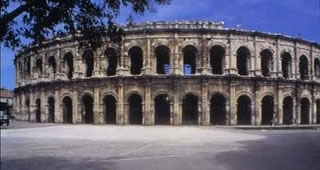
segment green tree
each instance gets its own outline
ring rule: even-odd
[[[0,0],[0,7],[1,16],[0,21],[0,40],[6,47],[14,49],[21,46],[21,38],[31,39],[32,43],[36,43],[41,45],[44,40],[53,36],[69,34],[74,35],[81,35],[81,39],[92,46],[99,46],[104,36],[109,36],[114,41],[121,41],[120,36],[122,32],[114,21],[117,16],[119,16],[121,7],[131,8],[134,13],[142,15],[147,11],[151,9],[153,5],[164,5],[169,4],[171,0]],[[22,19],[22,24],[17,24],[17,17]],[[19,4],[16,8],[12,9],[15,4]]]

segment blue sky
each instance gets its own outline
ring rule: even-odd
[[[155,6],[156,12],[149,12],[142,16],[134,15],[134,22],[155,21],[186,20],[200,20],[225,21],[225,27],[234,28],[238,25],[245,29],[261,31],[266,32],[279,33],[295,37],[299,36],[305,39],[320,43],[320,0],[196,0],[172,0],[171,4],[167,6]],[[1,87],[12,89],[14,88],[15,76],[15,71],[13,61],[15,51],[4,48],[3,44],[1,44]],[[121,23],[125,23],[127,17],[131,12],[123,8],[122,15],[116,20]]]

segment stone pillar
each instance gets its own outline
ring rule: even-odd
[[[123,87],[124,85],[122,81],[120,80],[118,84],[118,88],[117,89],[118,93],[117,110],[116,122],[121,125],[125,124],[125,118],[124,120],[125,115],[124,108],[124,91]]]
[[[297,100],[295,107],[296,107],[296,113],[294,114],[295,116],[294,115],[295,119],[294,117],[295,120],[296,125],[297,124],[301,124],[301,112],[300,105],[300,101]]]
[[[230,52],[229,59],[229,72],[228,70],[227,74],[236,75],[238,74],[238,72],[236,60],[237,58],[236,53],[234,53],[233,48],[233,42],[231,33],[229,36],[229,40],[227,41],[231,42],[229,44],[229,54]]]
[[[44,89],[41,89],[40,92],[40,97],[41,103],[40,107],[41,111],[41,122],[47,122],[48,120],[48,115],[46,111],[47,110],[46,107],[47,101],[45,97],[45,93]]]
[[[207,80],[203,80],[205,81],[202,81],[201,89],[202,105],[199,107],[202,107],[202,113],[201,115],[202,119],[200,123],[203,125],[207,125],[206,126],[210,125],[210,114],[208,100],[208,84]]]
[[[35,122],[35,102],[33,92],[31,89],[29,92],[30,96],[30,100],[29,104],[30,110],[30,121]]]
[[[283,91],[283,86],[279,86],[278,88],[277,99],[277,112],[278,110],[277,117],[278,121],[276,122],[278,125],[282,125],[283,123],[283,102],[284,98]]]
[[[210,64],[209,59],[210,57],[207,46],[208,42],[206,39],[207,35],[203,35],[202,39],[201,48],[202,63],[201,74],[206,75],[210,74],[209,73],[209,66]],[[222,66],[223,68],[225,67],[223,66]]]
[[[257,103],[253,100],[251,104],[251,125],[257,125],[256,116],[255,110],[256,111],[257,110],[255,106],[257,105],[254,103]]]
[[[229,105],[230,111],[229,110],[230,118],[230,125],[237,125],[237,109],[236,88],[237,85],[235,83],[231,82],[230,83],[229,87],[230,89],[229,95],[230,97],[230,101]]]
[[[170,125],[174,125],[174,102],[172,101],[170,101]]]
[[[314,67],[314,61],[315,57],[313,51],[313,45],[311,45],[310,50],[310,60],[312,60],[308,63],[310,63],[309,68],[310,68],[309,71],[309,80],[316,80],[315,72]]]
[[[144,101],[145,107],[144,116],[143,114],[144,125],[153,125],[154,123],[154,114],[152,114],[151,103],[151,82],[148,80],[146,80],[145,84],[145,88],[144,93],[145,91],[145,97]]]
[[[180,91],[179,82],[178,80],[174,80],[173,89],[173,95],[174,93],[173,100],[173,125],[181,125],[182,123],[182,113],[180,112],[181,104],[180,100],[179,99],[179,93]]]
[[[252,60],[254,61],[251,62],[252,70],[254,70],[255,73],[254,76],[262,76],[261,67],[261,59],[260,52],[258,48],[257,42],[257,38],[258,37],[254,36],[254,52],[255,56],[252,57]]]
[[[292,63],[293,68],[292,71],[292,76],[290,76],[294,79],[300,79],[299,66],[299,59],[297,51],[297,44],[295,41],[294,46],[294,55],[291,57],[293,57],[292,60],[293,58]]]
[[[94,89],[93,110],[93,123],[96,124],[103,124],[103,115],[100,114],[100,109],[99,111],[100,106],[99,108],[100,104],[99,100],[100,98],[100,89],[96,87]]]
[[[282,70],[282,61],[280,49],[280,40],[278,37],[276,40],[276,51],[274,56],[273,57],[273,68],[274,76],[272,77],[283,77]]]
[[[57,87],[54,91],[55,101],[54,108],[55,106],[55,114],[54,112],[55,119],[55,123],[63,123],[63,114],[62,116],[63,112],[63,103],[61,101],[64,99],[60,99],[60,92],[58,88]]]
[[[180,64],[182,59],[180,58],[182,57],[180,51],[179,53],[179,48],[178,33],[174,33],[174,51],[172,53],[173,60],[172,67],[172,73],[175,75],[181,75],[183,74],[182,65]]]
[[[73,118],[72,122],[76,124],[77,123],[81,123],[82,121],[82,117],[81,113],[82,115],[81,110],[80,112],[82,106],[81,105],[80,103],[79,105],[78,93],[77,89],[74,89],[72,93],[72,108],[73,106],[72,111],[73,112],[72,115],[73,113],[72,118]]]
[[[145,42],[146,44],[146,51],[144,55],[145,62],[143,63],[145,63],[144,68],[144,74],[149,75],[150,75],[152,71],[151,58],[151,39],[149,33],[148,35],[147,33]]]

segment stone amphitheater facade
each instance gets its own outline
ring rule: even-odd
[[[150,22],[138,24],[132,24],[124,26],[124,34],[120,43],[112,43],[106,38],[101,48],[96,50],[80,47],[78,42],[67,36],[48,40],[42,47],[32,46],[23,49],[15,56],[16,77],[15,100],[15,113],[17,119],[39,122],[104,124],[131,124],[154,125],[158,124],[177,125],[285,125],[320,124],[320,45],[316,43],[297,38],[276,34],[225,28],[223,22],[209,22],[199,21],[175,22]]]

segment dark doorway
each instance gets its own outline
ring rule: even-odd
[[[248,75],[249,73],[249,68],[248,70],[249,65],[250,53],[249,49],[246,47],[240,47],[237,51],[237,64],[238,74],[241,75]]]
[[[286,97],[283,101],[283,124],[286,125],[290,125],[294,122],[292,122],[293,118],[293,101],[291,97]]]
[[[138,94],[134,94],[130,96],[128,100],[129,104],[129,123],[132,124],[142,124],[142,115],[143,117],[142,108],[142,99]]]
[[[314,64],[314,73],[316,77],[320,77],[320,60],[317,58],[316,57]]]
[[[94,55],[92,51],[90,50],[86,50],[83,55],[83,59],[85,64],[86,71],[85,76],[87,77],[91,77],[93,73],[94,65]]]
[[[301,124],[309,124],[309,119],[310,107],[310,103],[308,99],[306,98],[302,98],[300,102],[301,108],[300,107],[301,111],[300,109],[301,119]]]
[[[72,123],[73,110],[72,107],[72,100],[71,98],[67,96],[66,98],[65,96],[62,102],[63,102],[63,123]]]
[[[105,118],[105,123],[108,124],[116,124],[116,101],[115,97],[112,96],[112,95],[109,95],[105,96],[103,100],[104,102]]]
[[[25,103],[27,111],[28,121],[32,120],[31,119],[30,108],[30,100],[28,99],[26,99]]]
[[[225,51],[223,47],[219,45],[215,45],[217,46],[213,46],[210,50],[210,64],[212,71],[213,74],[222,74],[223,72],[223,62],[225,54]]]
[[[238,125],[250,125],[251,123],[251,101],[249,97],[245,95],[243,95],[239,97],[237,103],[237,119]]]
[[[168,47],[162,45],[158,47],[157,47],[155,51],[157,62],[157,73],[160,74],[168,74],[169,70],[165,70],[168,69],[166,68],[170,66],[169,61],[170,63],[170,51]]]
[[[282,73],[284,78],[286,79],[290,77],[291,73],[291,56],[288,52],[284,52],[286,53],[283,53],[281,57],[282,59]]]
[[[94,115],[93,114],[93,100],[91,96],[89,95],[85,95],[84,97],[83,95],[82,102],[84,111],[83,114],[83,119],[84,123],[89,124],[93,124]]]
[[[183,61],[184,69],[183,67],[184,73],[184,74],[188,75],[189,74],[195,74],[196,72],[196,58],[197,50],[194,46],[190,45],[189,45],[183,48],[183,57],[184,55]]]
[[[300,79],[305,80],[309,79],[308,78],[308,60],[306,56],[302,55],[299,60],[299,65]]]
[[[38,99],[36,101],[36,122],[40,123],[41,121],[41,101],[42,100]]]
[[[170,110],[169,97],[167,95],[163,94],[156,96],[154,103],[155,103],[155,124],[160,125],[169,125],[170,123]]]
[[[210,101],[210,120],[212,125],[226,125],[226,100],[224,96],[220,94],[216,94],[214,95],[213,95]]]
[[[56,73],[56,61],[54,56],[50,56],[52,57],[49,57],[48,63],[50,68],[51,73],[54,74]]]
[[[67,75],[69,79],[71,79],[73,75],[73,55],[70,53],[66,53],[64,56],[64,63],[66,70]]]
[[[319,124],[320,124],[320,99],[316,100],[316,123]]]
[[[112,76],[116,74],[117,66],[118,59],[117,56],[116,50],[112,48],[107,48],[106,52],[105,53],[107,62],[107,66],[106,71],[107,76]]]
[[[133,47],[129,50],[130,61],[131,63],[130,69],[130,73],[133,75],[137,75],[141,74],[142,69],[143,65],[143,52],[141,48],[137,46]]]
[[[198,100],[197,96],[196,96],[192,94],[188,94],[184,97],[182,107],[182,120],[184,125],[197,125],[198,123]]]
[[[41,59],[37,59],[35,64],[36,70],[40,75],[42,72],[42,60]]]
[[[54,105],[55,107],[55,102],[54,98],[50,97],[48,100],[48,122],[50,123],[54,123],[55,121],[55,109]]]
[[[272,53],[271,51],[266,49],[266,50],[261,51],[260,55],[261,57],[261,68],[263,77],[269,77],[271,76],[272,66]]]
[[[265,96],[262,100],[261,110],[262,112],[261,111],[262,117],[262,125],[271,125],[273,120],[274,105],[274,101],[272,96],[268,95],[269,96]]]

